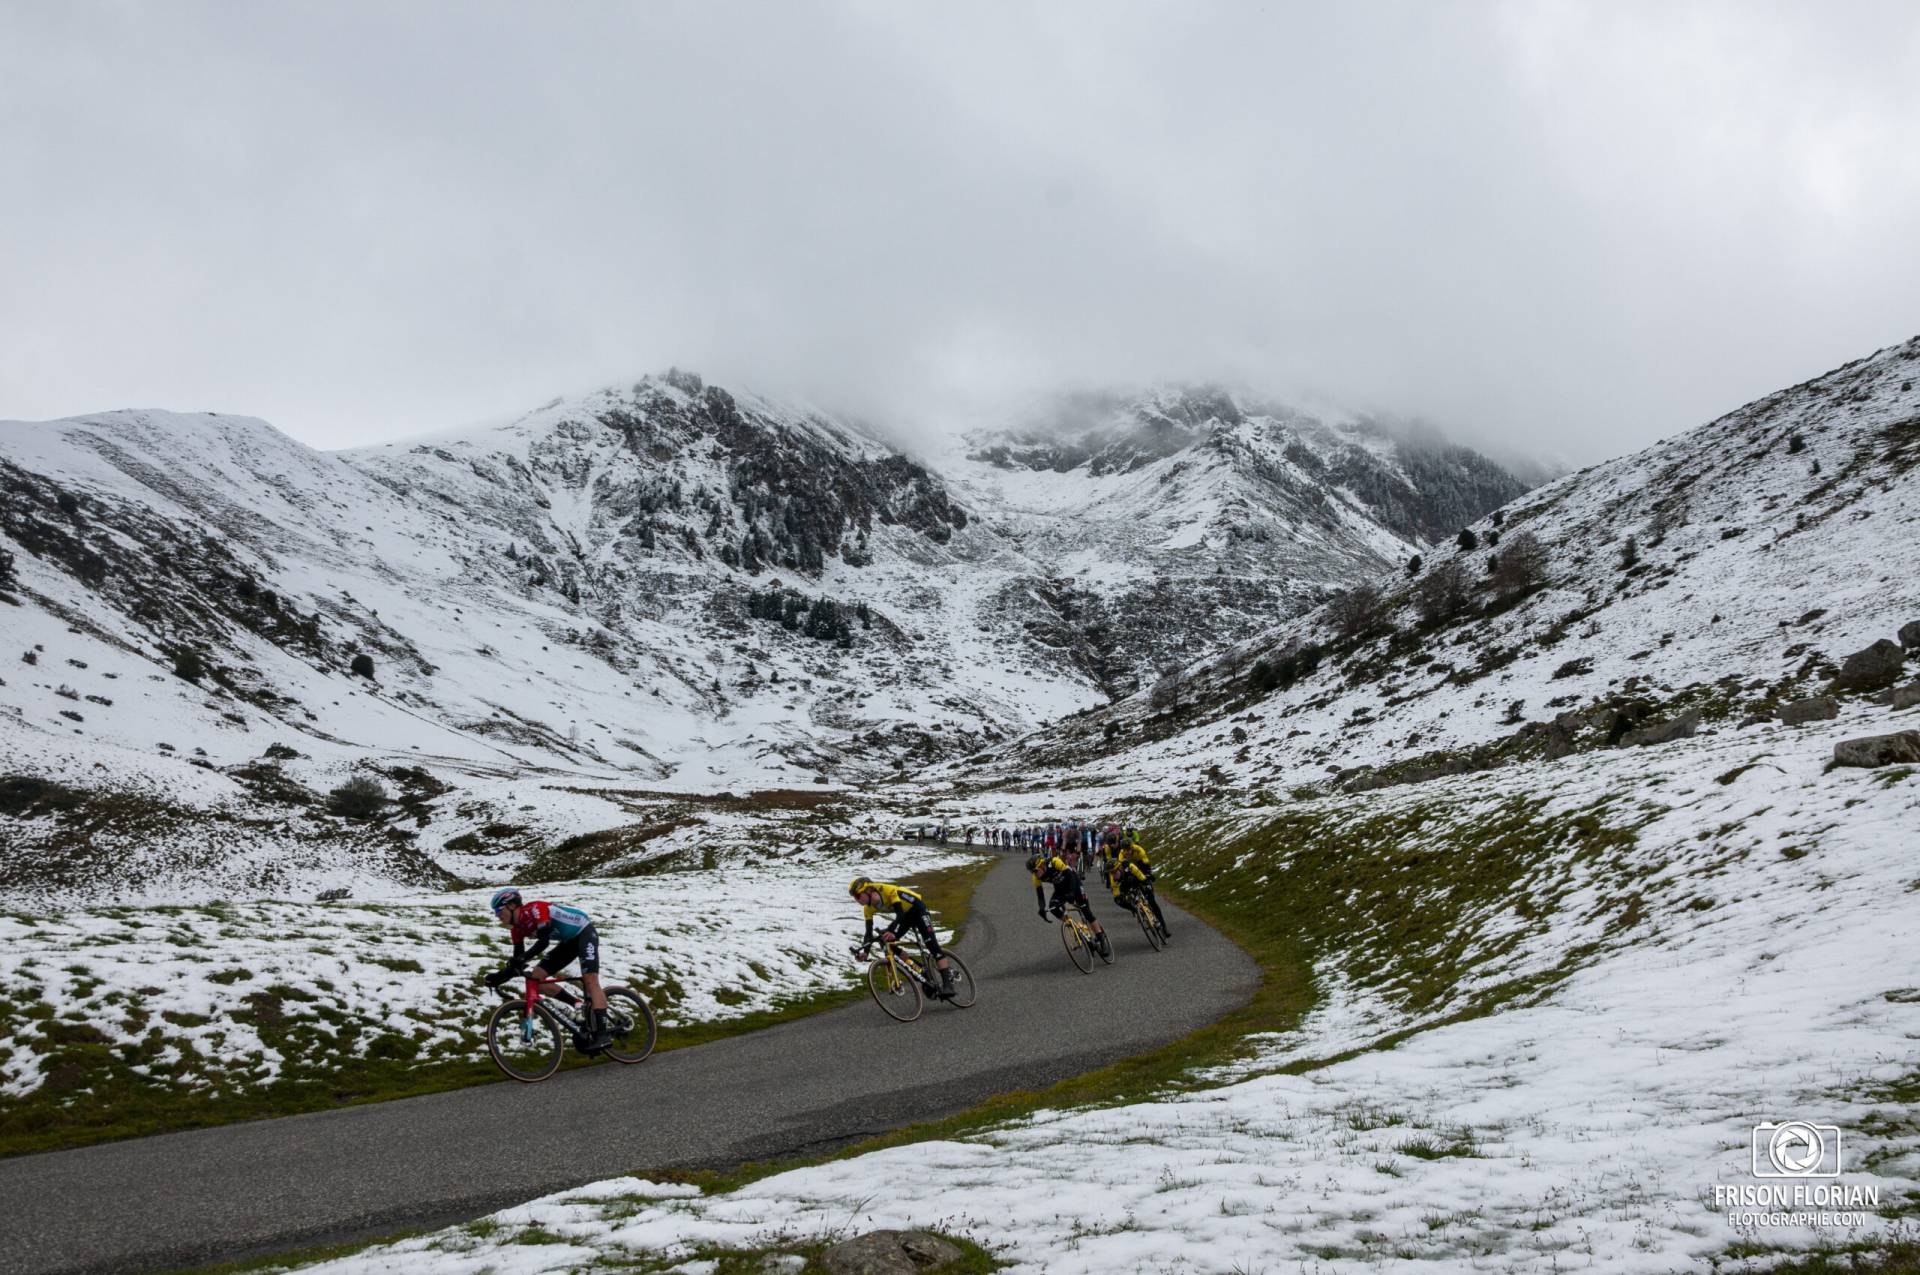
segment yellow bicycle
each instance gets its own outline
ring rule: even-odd
[[[1091,974],[1096,953],[1105,964],[1111,965],[1114,960],[1113,948],[1109,939],[1104,935],[1097,935],[1073,905],[1067,905],[1059,914],[1063,943],[1070,959],[1083,974]]]
[[[972,976],[962,961],[950,951],[944,951],[953,979],[954,991],[951,997],[943,997],[939,970],[917,937],[907,946],[897,940],[880,942],[881,954],[873,957],[866,947],[854,948],[856,961],[867,961],[867,983],[874,1000],[890,1017],[902,1022],[912,1022],[920,1016],[926,998],[943,999],[957,1008],[969,1008],[975,1003],[977,992]]]

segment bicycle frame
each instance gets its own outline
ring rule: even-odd
[[[921,951],[921,958],[917,960],[911,952],[901,950],[904,940],[897,938],[890,942],[882,942],[883,954],[881,958],[889,967],[900,975],[912,978],[924,985],[930,982],[923,944],[916,939],[912,942],[912,947]]]

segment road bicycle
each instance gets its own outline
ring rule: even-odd
[[[489,1055],[508,1077],[524,1083],[542,1082],[559,1070],[568,1041],[583,1054],[603,1053],[618,1063],[631,1065],[645,1060],[653,1051],[658,1038],[655,1015],[645,998],[626,986],[607,986],[607,1026],[614,1042],[602,1050],[589,1049],[591,1036],[583,981],[576,977],[536,979],[528,976],[523,994],[503,985],[495,989],[504,1001],[491,1012],[485,1028]],[[569,986],[581,989],[580,996],[568,990]]]
[[[950,997],[943,996],[939,970],[917,936],[908,943],[881,941],[881,953],[875,957],[868,946],[856,946],[853,950],[856,961],[867,963],[867,985],[875,1001],[891,1017],[904,1023],[919,1018],[926,998],[943,999],[958,1009],[973,1006],[978,992],[966,965],[949,950],[945,952],[953,979],[954,994]]]
[[[1096,935],[1087,921],[1083,919],[1074,905],[1067,905],[1064,909],[1054,913],[1060,918],[1063,943],[1070,959],[1084,975],[1092,972],[1094,954],[1098,954],[1103,963],[1110,965],[1115,961],[1110,938],[1104,935]]]
[[[1155,952],[1164,950],[1167,940],[1165,932],[1143,891],[1137,889],[1126,891],[1126,899],[1129,907]]]

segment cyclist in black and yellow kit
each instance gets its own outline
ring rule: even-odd
[[[1059,856],[1041,853],[1029,857],[1027,866],[1034,883],[1039,914],[1043,920],[1062,917],[1067,906],[1074,905],[1090,926],[1104,954],[1110,953],[1109,941],[1100,923],[1093,915],[1080,874],[1075,871]],[[1046,885],[1052,885],[1052,897],[1050,901],[1046,898]]]
[[[935,959],[942,985],[937,995],[951,999],[955,991],[949,959],[941,948],[924,901],[918,893],[905,887],[874,881],[860,875],[850,883],[849,894],[864,907],[866,930],[860,951],[864,953],[874,939],[874,917],[883,907],[895,913],[892,923],[880,936],[883,942],[891,942],[909,929],[917,931],[928,951]]]
[[[1116,902],[1128,907],[1125,896],[1129,893],[1138,891],[1145,899],[1163,937],[1170,940],[1170,933],[1153,888],[1154,874],[1147,854],[1136,836],[1117,850],[1110,867],[1107,880]]]

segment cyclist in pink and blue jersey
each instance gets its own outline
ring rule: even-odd
[[[487,976],[488,986],[497,986],[525,971],[530,979],[550,978],[578,959],[590,1006],[590,1049],[604,1049],[613,1043],[607,1020],[607,998],[600,982],[598,936],[590,917],[578,908],[543,901],[523,902],[518,890],[507,887],[496,892],[491,901],[494,914],[509,929],[515,952],[503,969]],[[528,963],[538,959],[539,963],[527,970]],[[549,942],[558,944],[547,953]],[[532,948],[524,947],[532,939]]]

